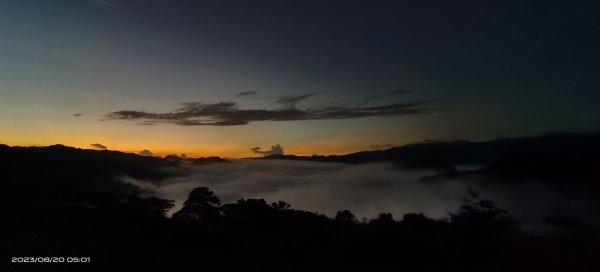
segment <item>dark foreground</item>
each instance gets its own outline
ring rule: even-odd
[[[108,151],[88,151],[58,146],[43,148],[20,148],[0,146],[2,179],[0,185],[0,271],[388,271],[600,271],[600,249],[597,229],[574,222],[556,220],[554,224],[564,226],[565,231],[548,234],[522,231],[508,213],[490,201],[479,199],[475,192],[466,192],[462,207],[442,220],[434,220],[419,214],[407,214],[396,218],[384,213],[374,220],[360,222],[348,211],[340,211],[335,218],[304,211],[295,210],[285,202],[269,203],[259,199],[243,199],[236,203],[222,204],[210,189],[199,187],[192,191],[183,208],[168,219],[164,214],[173,207],[172,201],[142,196],[143,192],[135,186],[121,182],[114,177],[125,175],[139,179],[159,181],[170,173],[159,169],[178,167],[176,162],[157,158],[144,158],[134,155]],[[533,175],[540,166],[529,159],[536,156],[520,156],[519,160],[502,157],[491,170],[509,169],[509,173]],[[37,261],[51,260],[36,257],[64,257],[63,263],[36,263],[12,262],[13,257],[33,257]],[[580,172],[582,185],[596,191],[595,175]],[[596,152],[575,157],[593,166],[598,162]],[[86,263],[67,263],[67,257],[86,257]]]

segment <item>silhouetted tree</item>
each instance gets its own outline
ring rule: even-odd
[[[227,204],[222,206],[221,210],[225,218],[234,220],[251,221],[256,221],[260,220],[265,219],[275,211],[264,199],[240,199],[235,203]]]
[[[290,204],[283,201],[279,201],[271,203],[271,207],[276,210],[279,211],[281,211],[289,209],[291,206]]]
[[[133,205],[146,212],[150,214],[162,217],[165,217],[167,212],[174,207],[174,201],[172,200],[161,199],[156,197],[142,198],[135,197],[130,200]]]
[[[425,236],[430,235],[435,228],[437,223],[442,223],[427,217],[422,213],[409,213],[404,215],[402,220],[400,223],[405,231],[411,233],[413,237],[421,235],[421,236]]]
[[[451,222],[457,224],[480,225],[498,225],[502,223],[505,224],[511,222],[507,216],[507,211],[496,206],[496,204],[489,200],[482,200],[475,191],[469,190],[466,197],[461,198],[463,203],[459,208],[458,213],[449,213]]]
[[[397,222],[394,220],[393,219],[393,215],[390,213],[380,213],[377,218],[370,221],[369,224],[380,225],[392,225]]]
[[[337,211],[335,218],[334,216],[334,219],[340,221],[354,223],[352,224],[358,223],[358,221],[355,216],[354,214],[353,214],[348,210]]]
[[[480,270],[490,263],[499,263],[499,265],[493,268],[497,271],[502,269],[503,262],[502,258],[508,251],[507,247],[508,235],[512,229],[512,221],[508,218],[507,211],[496,206],[495,202],[480,199],[476,192],[469,190],[466,197],[461,198],[463,203],[456,213],[449,213],[450,219],[450,228],[452,235],[452,240],[453,251],[460,252],[456,261],[462,265],[464,270]],[[493,271],[489,267],[487,271]]]
[[[214,192],[205,187],[197,187],[192,190],[189,194],[188,199],[184,203],[182,209],[174,214],[173,213],[173,218],[180,219],[213,219],[219,217],[219,211],[218,207],[222,204],[221,203],[217,196],[214,195]]]
[[[427,217],[422,213],[408,213],[403,216],[402,222],[404,225],[415,226],[422,226],[428,224],[432,224],[436,221],[432,219]]]

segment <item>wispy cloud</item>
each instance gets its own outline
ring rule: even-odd
[[[107,146],[97,143],[93,143],[95,144],[91,144],[90,146],[96,149],[103,150],[107,150]]]
[[[369,146],[371,150],[372,149],[377,150],[390,148],[394,146],[393,144],[373,144]]]
[[[297,105],[296,104],[311,97],[315,95],[314,93],[307,93],[309,94],[293,95],[288,95],[277,97],[275,99],[275,103],[282,105],[285,107],[293,108]]]
[[[255,91],[245,91],[241,92],[240,91],[237,95],[236,93],[236,97],[249,98],[251,98],[257,95],[258,93]]]
[[[328,106],[300,109],[293,107],[286,107],[271,109],[243,109],[233,102],[206,103],[194,102],[182,103],[180,107],[172,112],[162,113],[156,113],[132,110],[125,110],[108,113],[103,120],[120,120],[137,121],[144,125],[166,123],[188,126],[225,126],[244,125],[258,121],[287,121],[320,120],[352,119],[365,117],[388,116],[410,115],[424,113],[430,111],[425,106],[433,101],[425,100],[365,107],[357,106]],[[290,105],[307,98],[313,94],[281,98],[280,104],[286,102]]]
[[[374,94],[363,99],[356,103],[355,105],[365,105],[382,98],[391,96],[396,95],[402,95],[413,92],[411,91],[413,90],[402,88],[401,89],[397,89],[383,93]]]

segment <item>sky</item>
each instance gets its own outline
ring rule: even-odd
[[[147,149],[158,155],[174,153],[201,156],[249,157],[257,155],[251,148],[260,147],[265,150],[279,143],[287,153],[303,155],[345,153],[430,140],[485,140],[500,137],[535,135],[555,131],[597,131],[600,127],[600,96],[598,77],[600,70],[600,23],[596,12],[600,6],[599,1],[532,1],[516,0],[494,1],[308,1],[94,0],[0,0],[0,143],[11,145],[42,145],[61,144],[83,148],[94,148],[98,144],[112,150],[136,152]]]

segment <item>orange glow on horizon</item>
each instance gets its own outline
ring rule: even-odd
[[[69,116],[68,121],[48,120],[24,126],[18,123],[13,123],[9,126],[0,127],[0,143],[15,146],[47,146],[58,144],[85,149],[94,149],[91,144],[101,144],[112,150],[136,154],[143,150],[148,150],[157,156],[163,157],[170,154],[184,154],[189,158],[215,156],[231,158],[259,157],[263,155],[252,152],[252,147],[261,147],[263,151],[270,150],[272,145],[280,144],[284,149],[284,153],[302,156],[321,155],[340,155],[369,150],[369,144],[399,144],[397,135],[386,133],[385,127],[368,127],[348,137],[348,131],[327,131],[324,122],[311,122],[315,127],[308,129],[301,129],[291,124],[265,122],[246,127],[202,128],[183,128],[175,126],[158,126],[154,127],[136,126],[122,122],[111,123],[107,122],[99,122],[91,116],[88,121],[83,117],[73,118]],[[403,133],[401,138],[407,140],[412,139]],[[419,135],[409,135],[415,137]]]
[[[156,147],[158,146],[150,146],[146,148],[126,145],[113,147],[109,146],[107,150],[120,152],[137,154],[143,150],[149,150],[156,157],[163,157],[174,154],[179,155],[184,154],[190,158],[194,158],[214,156],[237,159],[252,157],[261,157],[261,154],[253,153],[250,149],[244,150],[237,150],[223,146],[217,146],[205,147],[201,149],[184,151],[166,146]],[[285,154],[302,156],[323,155],[340,155],[367,150],[351,146],[340,145],[336,146],[320,144],[316,144],[310,149],[299,147],[285,147]],[[73,145],[61,143],[35,144],[21,144],[1,143],[11,146],[36,146],[41,147],[59,144],[76,148],[91,150],[99,150],[88,144],[77,144]],[[320,152],[313,151],[318,149]]]

